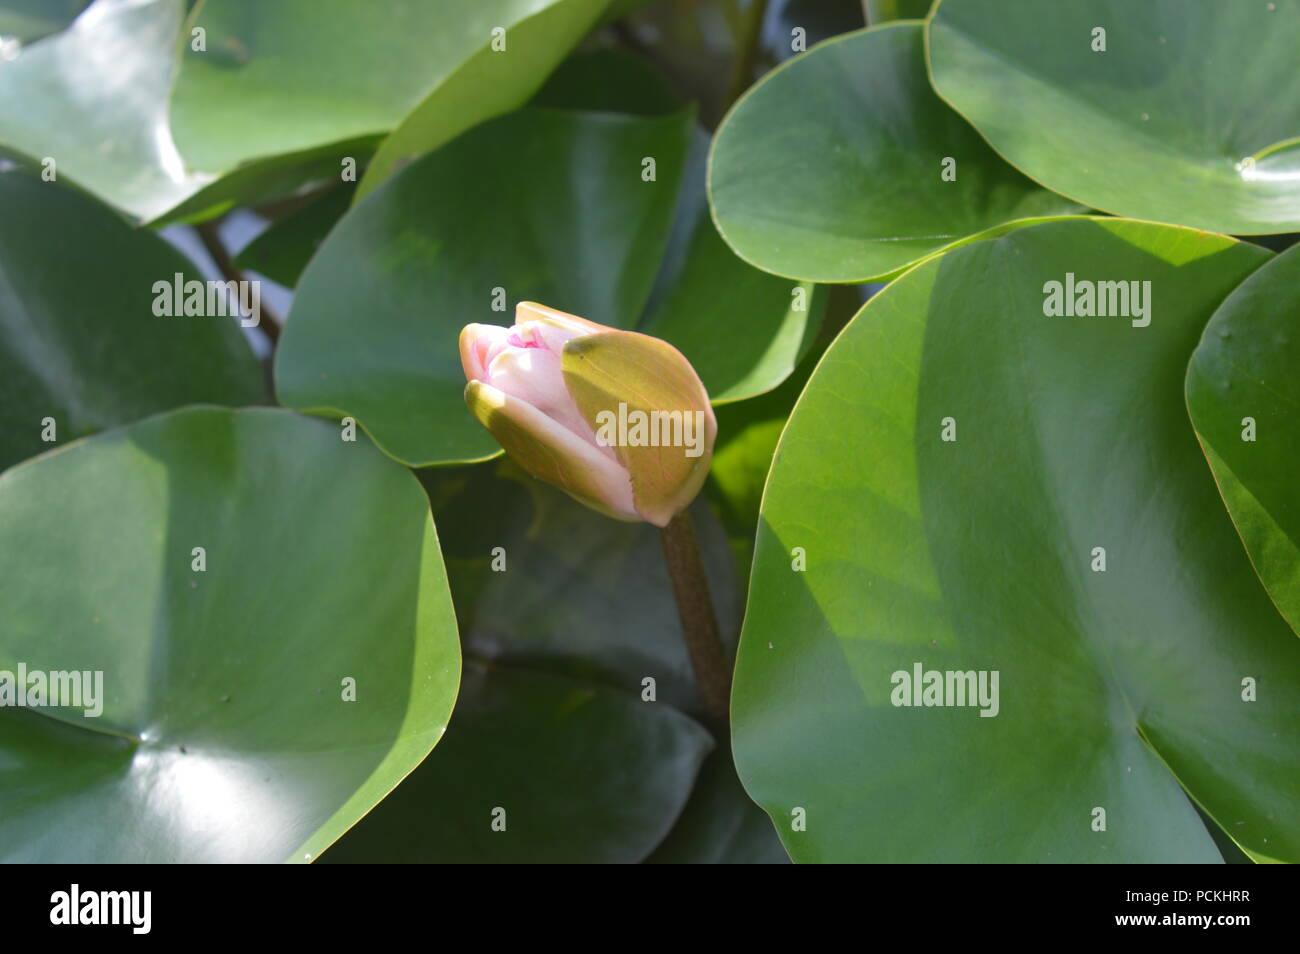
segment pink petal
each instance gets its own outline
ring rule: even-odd
[[[467,381],[480,380],[487,380],[488,370],[491,362],[506,346],[510,330],[500,326],[487,324],[470,324],[463,329],[459,338],[459,342],[462,365]]]

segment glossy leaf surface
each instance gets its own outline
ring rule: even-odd
[[[9,861],[136,862],[270,862],[311,860],[365,814],[425,757],[443,733],[458,687],[460,653],[451,601],[426,497],[413,477],[363,441],[344,442],[337,427],[284,411],[198,407],[157,416],[22,464],[0,476],[0,668],[8,672],[101,672],[98,716],[83,706],[0,708],[0,856]]]
[[[1214,309],[1269,256],[1264,250],[1217,235],[1129,221],[1075,218],[1024,228],[953,250],[912,270],[870,301],[831,347],[806,388],[781,440],[766,490],[733,698],[733,741],[740,775],[752,797],[769,811],[791,856],[800,861],[1215,861],[1220,857],[1187,795],[1255,859],[1295,860],[1300,851],[1293,801],[1300,706],[1300,648],[1250,567],[1197,446],[1182,397],[1187,363]],[[1105,318],[1050,315],[1050,284],[1134,280],[1149,310],[1134,299]]]
[[[1029,177],[1088,206],[1108,212],[1236,234],[1276,233],[1300,229],[1300,70],[1296,69],[1296,35],[1300,28],[1300,1],[1220,3],[1215,0],[1101,0],[1084,4],[1047,4],[1026,0],[940,0],[933,13],[928,32],[929,61],[936,92],[972,123],[995,150]]]

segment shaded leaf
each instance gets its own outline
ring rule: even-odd
[[[526,476],[507,460],[486,466],[425,472],[441,533],[462,633],[469,653],[499,665],[567,675],[639,697],[646,677],[654,678],[658,701],[695,715],[703,714],[694,677],[686,652],[657,530],[647,524],[616,522],[589,510],[548,486]],[[701,501],[692,508],[715,609],[727,645],[733,648],[741,617],[737,575],[729,561],[725,535]]]
[[[642,860],[664,835],[681,808],[712,741],[698,724],[665,705],[642,703],[638,698],[563,677],[469,663],[451,726],[444,742],[404,783],[325,855],[327,862],[372,861],[467,863],[633,863]]]
[[[170,245],[152,233],[130,229],[117,215],[94,200],[60,186],[15,172],[0,175],[0,362],[0,468],[52,447],[42,439],[45,418],[53,418],[59,443],[191,402],[254,404],[264,399],[262,372],[234,318],[218,316],[161,317],[154,314],[157,281],[173,287],[177,273],[183,282],[200,278],[197,269]]]
[[[646,862],[657,864],[786,864],[789,859],[765,813],[749,799],[736,776],[729,752],[725,746],[710,754],[703,764],[690,800],[673,829]]]
[[[662,115],[678,111],[684,104],[671,90],[651,65],[644,59],[614,48],[599,48],[578,52],[560,65],[534,97],[529,105],[540,107],[615,112],[649,116]]]

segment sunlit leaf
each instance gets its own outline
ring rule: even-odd
[[[102,673],[101,713],[81,707],[0,709],[0,856],[11,862],[270,862],[311,860],[369,810],[427,755],[443,733],[456,695],[460,657],[454,615],[426,497],[413,477],[362,440],[343,442],[338,427],[281,410],[230,411],[207,406],[157,416],[20,465],[0,475],[0,670]]]
[[[1270,253],[1222,236],[1126,220],[1077,218],[1027,227],[953,250],[912,270],[871,300],[831,347],[811,379],[785,431],[767,484],[733,698],[733,743],[739,774],[751,796],[769,812],[791,856],[800,861],[1217,861],[1220,857],[1191,800],[1256,860],[1296,860],[1300,834],[1292,807],[1300,716],[1300,643],[1275,610],[1246,558],[1197,445],[1182,396],[1187,363],[1213,311]],[[1137,296],[1105,317],[1053,317],[1048,282],[1138,282]],[[939,673],[941,691],[913,706],[916,668]],[[971,683],[984,673],[984,696],[957,695]]]

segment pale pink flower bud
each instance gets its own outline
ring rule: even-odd
[[[460,335],[461,360],[467,378],[466,399],[471,411],[523,468],[597,510],[622,520],[645,520],[663,527],[696,496],[707,474],[716,433],[716,421],[702,383],[682,354],[661,339],[608,327],[527,301],[518,305],[514,327],[469,324]]]

